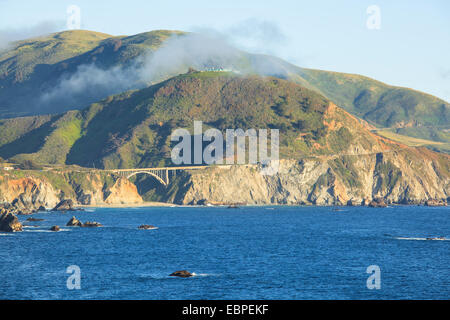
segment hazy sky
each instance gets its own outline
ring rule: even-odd
[[[18,37],[65,29],[68,5],[77,5],[81,10],[81,28],[117,35],[128,35],[158,29],[174,29],[188,31],[220,32],[240,47],[249,51],[274,54],[300,66],[328,70],[362,74],[390,84],[408,87],[430,93],[450,101],[450,0],[389,0],[385,1],[377,0],[316,0],[312,1],[286,0],[269,1],[261,0],[218,1],[208,0],[174,0],[170,1],[136,0],[119,1],[105,0],[53,0],[28,1],[12,0],[0,0],[0,38]],[[380,29],[368,29],[366,20],[374,14],[367,14],[367,8],[375,4],[380,10]]]

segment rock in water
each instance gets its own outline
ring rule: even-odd
[[[44,221],[44,219],[33,218],[31,217],[25,220],[28,221]]]
[[[194,275],[188,271],[184,270],[180,270],[182,271],[178,271],[174,272],[168,276],[173,276],[180,277],[184,278],[191,277]]]
[[[427,200],[425,203],[426,206],[435,207],[441,206],[445,206],[447,205],[445,201],[444,200],[430,199],[431,200]]]
[[[158,228],[152,225],[142,225],[137,228],[141,230],[147,230],[156,229]]]
[[[349,201],[348,199],[347,206],[361,206],[363,203],[363,201],[359,201],[354,199],[350,199]]]
[[[197,205],[205,205],[205,206],[209,204],[209,201],[206,199],[202,199],[198,201],[197,200]]]
[[[73,201],[70,199],[63,199],[65,200],[61,200],[52,210],[53,211],[74,211],[73,205]]]
[[[76,226],[81,227],[83,226],[82,222],[75,218],[75,216],[73,216],[66,225],[67,226]]]
[[[10,213],[7,209],[1,208],[0,211],[0,231],[9,232],[15,232],[22,231],[22,225],[14,214]]]
[[[89,221],[85,222],[83,225],[82,223],[82,227],[100,227],[103,226],[99,223],[94,221],[95,222],[90,222]]]
[[[60,227],[58,226],[53,226],[49,229],[52,231],[56,232],[60,231]]]
[[[369,203],[369,207],[378,208],[383,208],[387,207],[387,205],[382,198],[378,198],[373,200]]]

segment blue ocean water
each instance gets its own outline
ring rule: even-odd
[[[73,213],[39,213],[33,217],[46,219],[42,222],[24,222],[38,227],[27,227],[23,233],[0,234],[0,299],[450,299],[450,241],[427,241],[422,239],[431,236],[444,236],[450,239],[450,210],[446,208],[399,206],[382,209],[352,207],[335,209],[330,207],[247,207],[236,209],[208,207],[185,207],[123,208],[119,209],[99,208],[73,214],[82,221],[97,221],[103,224],[103,228],[90,228],[62,227],[62,231],[56,233],[46,231],[53,225],[65,226]],[[381,288],[369,290],[366,285],[367,277],[366,268],[371,265],[379,265],[381,272]],[[66,285],[68,277],[67,266],[78,265],[81,271],[81,290],[69,290]],[[169,277],[170,272],[186,269],[198,275],[186,279]],[[160,227],[156,230],[136,230],[140,224],[150,224]]]

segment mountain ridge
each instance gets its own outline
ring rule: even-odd
[[[16,48],[0,55],[0,117],[11,117],[44,113],[58,113],[71,109],[81,109],[112,94],[127,90],[146,87],[150,82],[144,83],[137,79],[117,86],[117,80],[122,80],[118,74],[134,63],[139,57],[156,52],[175,35],[186,36],[190,34],[179,31],[157,30],[129,36],[115,36],[83,30],[84,31],[67,31],[29,40],[21,41],[22,45],[28,44],[31,48],[22,48],[15,54]],[[450,147],[450,118],[450,104],[443,100],[416,90],[394,86],[360,75],[301,68],[275,57],[264,55],[256,55],[239,52],[231,62],[232,68],[242,69],[247,74],[258,73],[288,79],[318,92],[353,114],[367,121],[378,128],[388,128],[392,133],[444,143]],[[103,86],[99,88],[96,82],[73,96],[63,94],[50,101],[48,106],[44,108],[46,94],[60,83],[80,73],[80,68],[96,66],[94,71],[116,70],[116,73],[98,75],[103,77],[112,76],[111,82],[107,83],[108,91]],[[186,65],[181,65],[167,74],[162,74],[159,81],[187,71],[189,59]],[[210,65],[221,66],[220,55],[211,57]],[[31,66],[27,64],[27,54],[33,54],[30,59]],[[56,58],[51,54],[56,46]],[[79,83],[82,79],[74,78],[74,82]],[[56,38],[58,43],[54,44],[51,38]],[[64,52],[66,47],[70,47],[69,52]],[[86,71],[87,78],[92,69]],[[433,149],[437,145],[428,145]],[[65,46],[66,42],[73,45]]]

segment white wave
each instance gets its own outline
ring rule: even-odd
[[[395,237],[395,239],[400,240],[409,240],[426,241],[450,241],[450,239],[446,238],[442,239],[434,238],[427,238],[409,237]]]
[[[169,274],[159,273],[149,273],[151,274],[143,273],[145,274],[140,274],[139,273],[138,278],[143,280],[148,279],[154,279],[159,280],[173,278],[168,275]]]
[[[60,232],[71,231],[68,229],[60,229],[59,231],[43,230],[25,230],[22,232],[33,232],[37,233],[46,232],[55,233]]]
[[[192,276],[197,277],[202,277],[215,276],[214,274],[202,273],[196,274],[198,273],[193,272],[192,275]]]
[[[14,234],[10,233],[0,233],[0,236],[11,236]]]

